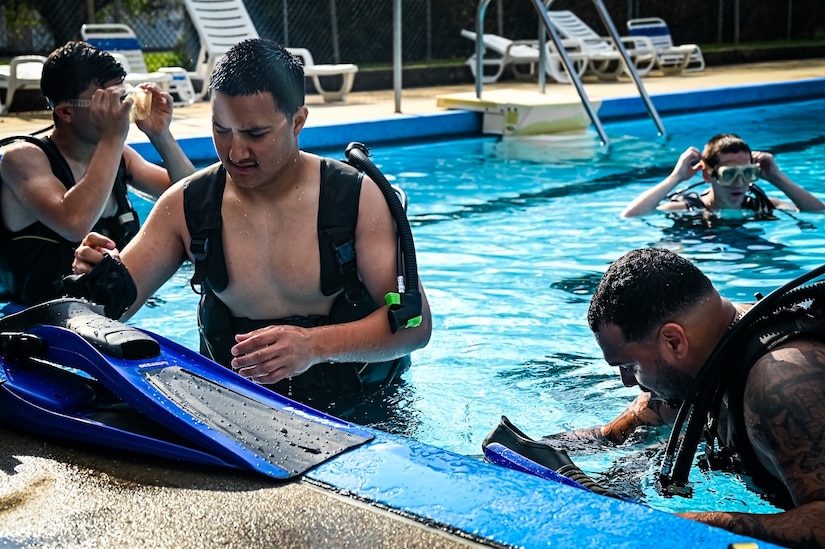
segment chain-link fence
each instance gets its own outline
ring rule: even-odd
[[[149,56],[149,64],[179,65],[191,69],[198,51],[198,36],[187,16],[182,0],[0,0],[0,58],[29,53],[46,53],[70,39],[79,39],[81,24],[88,22],[122,22],[131,26],[139,37],[145,52],[164,53],[167,57]],[[290,46],[310,49],[317,63],[352,62],[363,68],[391,66],[393,47],[393,10],[397,0],[245,0],[245,4],[260,35]],[[793,40],[822,40],[825,35],[825,0],[694,0],[690,2],[674,2],[670,0],[606,0],[606,5],[620,32],[624,33],[627,18],[655,16],[666,20],[676,41],[702,44]],[[474,50],[474,43],[460,36],[460,29],[474,29],[478,0],[401,0],[403,64],[422,66],[463,62]],[[532,0],[492,0],[486,12],[485,30],[513,39],[536,38],[539,21]],[[552,9],[571,9],[595,29],[604,29],[594,4],[583,0],[553,0]]]

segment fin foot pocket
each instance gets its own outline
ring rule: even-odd
[[[574,464],[565,450],[556,448],[546,443],[533,440],[521,431],[505,416],[501,416],[499,424],[487,435],[482,444],[482,448],[486,451],[488,446],[492,444],[499,444],[529,460],[553,471],[598,494],[624,500],[630,500],[627,497],[599,484]]]

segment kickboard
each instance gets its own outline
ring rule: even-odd
[[[165,338],[103,317],[78,300],[57,300],[0,319],[0,329],[7,334],[24,333],[45,342],[45,349],[33,356],[15,359],[13,351],[2,359],[6,381],[0,388],[6,405],[35,400],[33,405],[46,409],[50,399],[37,402],[38,388],[30,386],[27,393],[12,382],[14,368],[19,374],[30,364],[66,370],[71,374],[88,377],[144,416],[152,419],[186,443],[172,446],[157,439],[150,450],[174,454],[179,448],[189,446],[191,451],[182,450],[181,459],[252,469],[273,478],[286,479],[299,475],[314,466],[373,438],[369,431],[290,400],[244,378],[195,352]],[[81,418],[83,407],[69,414],[52,404],[51,415],[62,415],[65,424]],[[78,436],[86,436],[99,425],[85,425],[84,429],[71,431]],[[134,448],[137,440],[120,440],[109,443]],[[94,443],[106,443],[106,435],[89,439]],[[19,422],[27,415],[18,413],[18,427],[26,427]],[[39,419],[47,425],[50,418],[47,414]],[[8,415],[5,405],[3,415]]]

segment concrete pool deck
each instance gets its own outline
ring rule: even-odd
[[[592,495],[384,433],[376,433],[376,440],[319,466],[297,481],[279,484],[255,476],[177,464],[39,439],[0,426],[0,547],[362,547],[595,547],[648,548],[651,543],[664,543],[669,547],[726,547],[745,538],[633,504]],[[436,95],[473,91],[470,86],[405,90],[401,114],[394,114],[393,92],[353,93],[343,105],[327,105],[310,96],[310,122],[301,143],[307,148],[338,147],[351,140],[373,143],[430,136],[479,133],[480,123],[478,114],[436,108]],[[788,96],[807,99],[825,98],[825,60],[718,68],[679,77],[647,77],[644,82],[658,109],[667,103],[674,111],[775,101]],[[176,109],[173,132],[196,158],[211,147],[208,103]],[[632,115],[632,109],[642,108],[633,83],[585,84],[589,97],[615,112],[611,117]],[[51,121],[47,113],[27,113],[0,118],[0,137],[39,130]],[[565,102],[577,97],[571,86],[550,85],[547,92]],[[536,84],[510,83],[484,89],[536,89]],[[140,145],[146,140],[130,134],[130,142]],[[774,547],[760,541],[759,548]]]
[[[345,102],[325,104],[320,96],[308,95],[309,118],[300,140],[302,148],[310,150],[343,147],[353,140],[367,144],[397,140],[481,133],[481,114],[473,112],[437,107],[436,97],[475,93],[474,85],[455,85],[433,88],[413,88],[402,91],[401,113],[395,113],[395,96],[392,90],[351,93]],[[660,115],[671,113],[740,106],[783,100],[825,98],[825,58],[797,61],[770,62],[708,68],[702,72],[668,76],[653,72],[642,80]],[[600,103],[599,116],[603,121],[630,116],[648,116],[634,82],[626,78],[618,82],[598,82],[587,80],[583,87],[591,103]],[[172,132],[185,146],[186,152],[199,160],[215,158],[211,140],[211,113],[209,102],[201,102],[174,110]],[[51,114],[45,111],[20,113],[0,117],[0,137],[38,131],[51,124]],[[562,104],[579,102],[574,86],[551,83],[545,88],[548,99]],[[484,86],[484,91],[515,90],[519,92],[539,92],[536,82],[505,81]],[[157,157],[144,135],[133,126],[128,141],[137,145],[145,155]],[[657,129],[651,120],[651,131],[654,135]]]

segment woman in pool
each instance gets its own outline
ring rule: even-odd
[[[644,215],[656,209],[663,211],[696,211],[702,213],[723,210],[752,210],[759,213],[769,213],[773,208],[794,209],[801,211],[825,211],[825,204],[810,193],[790,180],[779,168],[774,158],[769,152],[752,151],[745,141],[734,133],[717,134],[709,140],[702,152],[691,146],[680,157],[671,174],[655,186],[641,194],[628,205],[622,213],[621,217],[632,217]],[[686,191],[670,194],[677,185],[688,180],[701,171],[705,183],[710,183],[711,188],[701,194]],[[754,184],[761,177],[780,190],[791,200],[792,204],[768,197]]]

